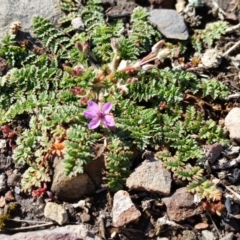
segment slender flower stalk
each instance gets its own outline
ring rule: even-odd
[[[101,106],[93,101],[89,100],[87,104],[88,104],[88,109],[84,111],[84,116],[89,119],[91,119],[91,120],[88,126],[90,130],[91,129],[94,129],[98,127],[101,123],[104,127],[114,127],[115,125],[114,117],[110,112],[112,108],[112,103],[108,102]]]

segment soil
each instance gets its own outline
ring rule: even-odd
[[[58,202],[68,208],[69,218],[71,223],[78,223],[83,222],[91,228],[94,232],[98,233],[102,231],[97,220],[100,213],[105,215],[105,221],[106,239],[111,239],[111,234],[118,233],[115,239],[130,239],[134,240],[149,239],[157,239],[156,233],[157,229],[154,223],[157,218],[164,215],[166,211],[164,205],[157,204],[158,196],[147,192],[129,192],[133,202],[140,210],[142,200],[152,200],[147,214],[143,211],[139,222],[129,224],[125,227],[119,228],[113,228],[111,225],[112,220],[111,215],[113,194],[105,189],[100,189],[92,196],[86,198],[91,205],[88,214],[82,212],[78,212],[72,207],[71,203],[66,203]],[[7,144],[0,154],[0,171],[8,176],[7,187],[4,192],[9,199],[16,199],[8,202],[16,203],[16,208],[13,216],[15,219],[45,221],[43,211],[45,204],[45,199],[50,197],[46,195],[39,198],[34,198],[27,194],[18,194],[20,190],[18,186],[21,175],[15,173],[15,166],[12,160],[12,145],[16,144],[14,137],[11,142]],[[216,239],[220,239],[217,233],[218,230],[224,236],[230,232],[234,232],[234,239],[240,239],[240,224],[239,219],[228,221],[224,221],[223,216],[221,217],[214,215],[210,217],[205,213],[201,216],[195,217],[182,223],[186,229],[178,229],[171,227],[161,229],[161,237],[166,237],[173,240],[202,239],[198,230],[194,229],[194,225],[207,219],[209,223],[208,230],[214,232]],[[230,55],[223,60],[219,67],[212,70],[202,69],[198,70],[197,74],[206,74],[211,78],[215,78],[224,83],[230,88],[232,94],[240,91],[239,67],[234,67],[231,63],[231,56],[236,56],[239,52],[239,47],[232,51]],[[133,9],[139,5],[145,7],[149,10],[161,6],[161,1],[154,0],[150,1],[144,0],[133,1],[123,0],[103,0],[103,4],[106,11],[106,15],[109,22],[113,18],[124,18],[127,22]],[[240,4],[238,0],[229,2],[229,0],[221,0],[219,3],[223,10],[234,15],[226,19],[232,25],[237,25],[239,22],[240,10]],[[234,45],[240,38],[240,28],[231,34],[223,37],[217,42],[217,48],[224,52]],[[217,21],[219,16],[211,14],[211,6],[210,5],[197,9],[197,14],[202,17],[201,25],[197,28],[204,28],[207,23]],[[29,223],[10,221],[7,227],[13,229],[7,234],[14,234],[14,228],[20,229],[28,226]],[[234,106],[239,106],[240,98],[234,98],[225,102],[225,109],[230,109]],[[0,57],[0,76],[5,74],[7,70],[7,65],[5,60]],[[228,178],[225,179],[225,185],[235,185],[237,190],[239,187],[239,178],[236,176],[235,183],[229,182]],[[20,119],[11,125],[25,127],[27,122]],[[231,205],[236,213],[239,213],[240,206],[239,200]],[[192,48],[186,52],[185,59],[190,59],[194,52]],[[225,111],[218,119],[223,119],[229,111]],[[18,172],[23,174],[25,167],[18,168]],[[0,209],[0,214],[4,214],[6,210],[4,207]],[[190,34],[196,26],[189,26]],[[0,132],[0,139],[4,139],[4,134]],[[175,189],[180,186],[175,182]],[[234,8],[234,12],[229,12]]]

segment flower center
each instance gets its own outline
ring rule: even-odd
[[[98,115],[99,118],[102,119],[104,118],[105,114],[101,112],[99,112]]]

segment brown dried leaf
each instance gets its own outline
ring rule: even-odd
[[[209,226],[209,224],[205,222],[201,222],[203,223],[199,223],[194,226],[194,228],[199,230],[203,229],[207,229]]]

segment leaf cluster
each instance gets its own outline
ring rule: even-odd
[[[201,52],[204,44],[205,45],[208,47],[208,48],[212,46],[215,40],[221,39],[219,38],[223,35],[224,35],[228,26],[228,23],[224,21],[218,21],[216,22],[210,23],[206,25],[205,29],[201,30],[195,30],[194,34],[191,39],[192,44],[194,48],[197,52]]]

